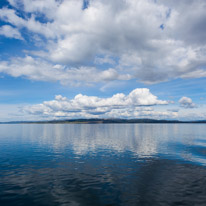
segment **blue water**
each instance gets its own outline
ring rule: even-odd
[[[164,206],[171,205],[206,205],[206,124],[16,124],[11,125],[0,125],[0,206],[7,206],[45,206],[49,205],[74,206],[113,206],[160,205]]]

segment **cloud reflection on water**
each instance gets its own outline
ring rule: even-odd
[[[181,204],[179,203],[191,204],[199,202],[204,203],[206,194],[205,185],[206,173],[205,168],[198,165],[199,164],[205,165],[204,161],[206,153],[204,145],[206,138],[204,133],[206,125],[154,124],[52,124],[25,124],[23,125],[0,125],[0,147],[1,151],[0,172],[0,202],[4,205],[70,205],[74,206],[79,205],[89,206],[96,205],[148,205],[161,203],[164,205]],[[197,164],[187,164],[192,162]]]
[[[100,151],[108,150],[118,154],[126,152],[130,152],[134,155],[140,157],[151,157],[157,155],[167,154],[172,155],[178,155],[183,158],[187,156],[187,158],[192,157],[188,149],[184,150],[185,147],[194,146],[200,146],[204,144],[202,140],[206,140],[204,133],[206,126],[202,124],[192,125],[188,124],[116,124],[25,124],[21,125],[1,125],[1,138],[8,138],[19,143],[21,141],[25,144],[39,145],[36,147],[46,147],[54,152],[61,153],[67,150],[69,150],[76,155],[85,155],[91,152],[93,156]],[[10,131],[8,135],[8,130]]]

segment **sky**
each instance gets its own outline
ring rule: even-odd
[[[0,0],[0,121],[20,121],[87,118],[143,118],[189,120],[201,120],[206,119],[206,13],[206,0],[200,0],[103,0]]]

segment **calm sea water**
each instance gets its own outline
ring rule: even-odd
[[[200,124],[49,124],[23,124],[21,125],[0,125],[0,206],[7,206],[34,206],[60,205],[65,206],[110,206],[114,205],[128,206],[147,205],[151,206],[160,205],[206,205],[206,124]]]

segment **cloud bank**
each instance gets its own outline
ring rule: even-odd
[[[103,1],[99,0],[90,0],[86,7],[82,0],[66,0],[62,1],[48,0],[42,1],[38,0],[34,1],[30,0],[9,0],[10,7],[4,7],[0,9],[0,18],[6,25],[0,27],[0,34],[9,38],[13,38],[27,41],[25,37],[25,31],[35,43],[36,47],[35,51],[30,51],[29,57],[38,63],[30,65],[27,61],[28,57],[16,57],[16,59],[5,61],[0,61],[1,72],[14,76],[24,76],[30,79],[43,81],[60,81],[78,85],[84,82],[88,85],[88,78],[90,83],[119,80],[127,80],[134,79],[148,84],[160,82],[178,78],[193,78],[206,77],[206,40],[205,36],[206,28],[206,16],[205,12],[206,4],[205,0],[184,0],[176,2],[169,0],[164,1],[142,0],[107,0]],[[60,71],[56,69],[57,65],[64,69]],[[22,69],[18,65],[19,61],[22,61]],[[90,77],[93,73],[97,78]],[[17,66],[12,63],[17,61]]]
[[[175,114],[175,112],[156,112],[150,107],[157,105],[167,105],[169,101],[161,100],[157,100],[159,99],[148,90],[150,89],[142,88],[137,88],[126,95],[122,93],[118,93],[108,98],[101,98],[94,96],[88,96],[80,94],[76,95],[73,99],[68,99],[60,95],[56,95],[55,100],[46,101],[41,104],[39,104],[27,107],[24,108],[24,112],[34,115],[38,115],[46,117],[55,118],[60,118],[64,117],[73,118],[95,118],[104,117],[111,118],[118,117],[118,118],[122,117],[126,118],[130,117],[138,117],[151,115],[161,116]]]

